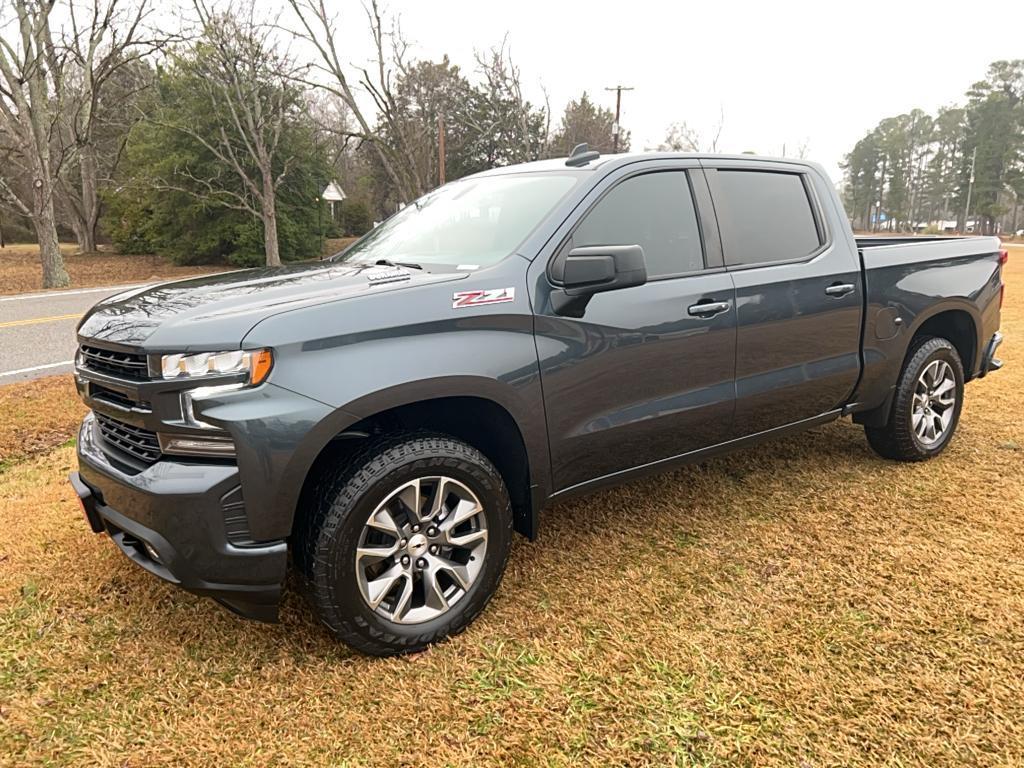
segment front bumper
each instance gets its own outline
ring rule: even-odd
[[[109,461],[101,447],[91,412],[81,426],[78,443],[79,471],[71,474],[71,483],[79,497],[92,530],[107,533],[123,553],[148,572],[191,592],[213,598],[238,614],[263,621],[276,621],[287,557],[287,544],[283,541],[235,544],[228,539],[228,526],[243,504],[238,469],[235,464],[164,459],[140,472],[128,475]]]

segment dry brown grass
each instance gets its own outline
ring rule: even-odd
[[[76,393],[71,375],[49,377],[0,387],[0,414],[4,415],[0,423],[0,468],[33,454],[56,447],[73,437],[86,410]]]
[[[344,237],[342,238],[329,238],[324,241],[323,256],[330,256],[335,254],[342,250],[358,238],[352,237]]]
[[[123,255],[107,252],[76,254],[72,245],[61,245],[72,288],[183,278],[229,269],[223,265],[177,266],[164,257],[150,255]],[[40,290],[42,285],[37,245],[15,245],[0,249],[0,294],[9,294]]]
[[[71,287],[77,288],[184,278],[236,268],[224,265],[178,266],[163,257],[152,255],[122,255],[106,251],[88,254],[76,254],[73,245],[63,244],[61,248],[71,280]],[[0,295],[41,290],[41,273],[37,246],[12,244],[0,250]],[[357,238],[335,238],[324,240],[323,256],[329,256],[341,250]]]
[[[121,557],[109,541],[89,534],[64,479],[74,460],[69,446],[17,463],[0,478],[0,762],[12,765],[620,765],[1021,765],[1024,761],[1024,419],[1020,392],[1024,391],[1024,249],[1014,249],[1008,274],[1003,371],[971,385],[959,433],[946,455],[925,465],[882,462],[868,451],[859,428],[842,421],[797,437],[555,507],[546,513],[538,543],[517,543],[504,584],[490,608],[463,636],[414,657],[378,660],[353,655],[328,637],[293,590],[289,592],[279,627],[245,623],[209,603],[159,583]]]

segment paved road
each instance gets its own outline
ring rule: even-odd
[[[73,359],[76,349],[75,328],[79,318],[94,304],[103,298],[131,288],[132,284],[119,286],[5,296],[0,296],[0,386],[43,376],[69,372],[73,369]]]

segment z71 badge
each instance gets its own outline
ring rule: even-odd
[[[452,308],[463,308],[514,301],[515,287],[508,288],[454,292]]]

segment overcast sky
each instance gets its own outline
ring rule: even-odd
[[[537,0],[447,0],[440,2],[385,0],[388,11],[398,19],[418,58],[436,58],[446,53],[466,70],[473,69],[473,51],[499,44],[505,35],[531,96],[541,101],[543,84],[557,116],[566,102],[586,89],[601,104],[614,108],[614,94],[603,89],[620,83],[637,89],[623,94],[622,125],[632,131],[633,150],[657,146],[672,121],[683,121],[707,135],[725,114],[719,151],[781,155],[784,143],[789,154],[806,141],[809,158],[821,162],[838,181],[840,160],[858,138],[882,118],[919,107],[929,111],[962,99],[965,89],[982,77],[989,62],[1002,58],[1024,58],[1024,0],[965,3],[860,0],[856,2],[656,2],[652,0],[620,0],[609,4]],[[359,0],[333,0],[351,62],[368,56],[365,18]]]

